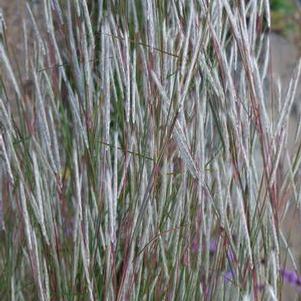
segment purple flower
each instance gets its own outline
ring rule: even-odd
[[[230,270],[228,270],[228,271],[224,273],[224,280],[225,282],[229,282],[233,280],[234,276],[234,273]]]
[[[227,256],[229,261],[232,262],[235,260],[235,256],[232,250],[230,248],[227,252]]]
[[[211,240],[210,242],[209,249],[210,253],[215,253],[217,250],[217,241],[215,240]]]
[[[300,279],[295,271],[288,270],[284,268],[283,268],[279,270],[280,274],[283,278],[283,280],[287,282],[292,285],[301,286],[301,279]]]
[[[217,240],[212,240],[210,241],[209,250],[211,254],[213,254],[217,252],[217,248],[218,242]],[[227,257],[230,262],[233,262],[235,260],[235,256],[232,250],[230,249],[228,249],[226,255],[227,253]]]

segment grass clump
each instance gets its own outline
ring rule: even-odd
[[[1,192],[0,295],[3,300],[147,300],[262,300],[281,299],[282,281],[288,278],[285,268],[287,260],[296,263],[287,244],[282,228],[282,222],[290,206],[300,204],[300,128],[288,133],[289,118],[300,73],[299,62],[284,100],[268,90],[269,42],[264,26],[270,26],[269,1],[123,1],[43,1],[43,22],[36,22],[31,5],[27,4],[28,18],[24,23],[24,52],[19,65],[14,64],[5,40],[5,28],[1,40],[1,95],[0,106]],[[296,136],[294,145],[287,145],[288,134]]]

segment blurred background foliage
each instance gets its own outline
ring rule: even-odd
[[[279,33],[287,38],[292,42],[297,45],[301,53],[301,0],[271,0],[272,20],[272,31]]]

